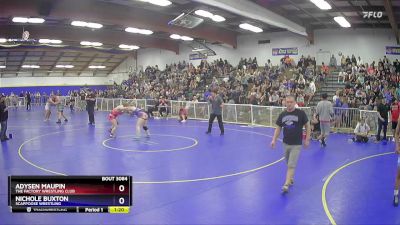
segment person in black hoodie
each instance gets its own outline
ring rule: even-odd
[[[88,113],[89,119],[89,125],[95,125],[95,119],[94,114],[96,102],[96,94],[90,88],[86,97],[86,108]]]
[[[30,92],[26,92],[26,101],[27,103],[26,108],[27,110],[31,110],[31,97]]]
[[[8,139],[6,133],[7,129],[8,113],[8,108],[5,103],[5,96],[1,95],[3,96],[0,96],[0,122],[1,126],[0,137],[1,142],[7,141]]]

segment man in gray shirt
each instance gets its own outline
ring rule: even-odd
[[[321,133],[319,137],[318,138],[320,141],[322,146],[326,148],[326,139],[328,136],[330,132],[330,122],[334,115],[333,107],[331,102],[327,100],[328,95],[325,93],[322,94],[322,99],[317,105],[316,109],[316,113],[318,116],[320,123],[320,127]]]
[[[213,122],[215,119],[216,116],[217,118],[220,130],[220,135],[224,135],[224,128],[222,120],[222,112],[223,102],[222,98],[218,95],[216,90],[213,90],[210,96],[208,96],[208,101],[210,105],[211,103],[211,114],[210,114],[208,130],[207,130],[206,134],[210,134],[211,132]]]

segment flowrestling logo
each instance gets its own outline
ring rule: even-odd
[[[383,17],[383,12],[381,11],[366,11],[364,13],[363,11],[363,16],[364,20],[366,18],[368,19],[373,18],[378,19]]]

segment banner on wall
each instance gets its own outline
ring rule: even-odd
[[[189,55],[189,60],[198,60],[207,59],[207,55],[205,54],[203,54],[199,52],[195,53],[193,53]]]
[[[272,54],[273,56],[284,55],[298,55],[298,48],[296,47],[292,47],[294,48],[273,48],[272,50]]]
[[[389,55],[400,55],[400,46],[386,46],[386,54]]]

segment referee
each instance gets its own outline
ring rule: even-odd
[[[90,89],[89,88],[86,98],[86,108],[88,112],[89,120],[89,125],[95,125],[94,112],[95,105],[96,101],[96,96],[94,92]]]
[[[284,155],[288,169],[286,175],[286,180],[282,188],[282,193],[286,193],[289,191],[289,187],[294,184],[293,180],[294,174],[301,148],[302,142],[302,136],[303,125],[306,129],[306,137],[304,145],[306,147],[308,147],[310,143],[310,127],[309,122],[307,116],[304,111],[295,108],[295,104],[296,104],[294,96],[286,96],[286,110],[281,113],[278,118],[276,122],[277,127],[276,127],[273,138],[271,143],[271,147],[275,148],[277,140],[280,134],[282,127],[283,129],[283,141]]]
[[[224,135],[224,128],[222,118],[222,113],[223,101],[221,97],[217,94],[217,90],[215,88],[211,93],[211,95],[207,97],[209,105],[210,103],[211,105],[211,109],[212,111],[210,115],[209,122],[208,130],[207,130],[206,134],[210,134],[211,132],[213,123],[215,119],[216,116],[217,118],[220,130],[220,135]]]
[[[8,107],[7,107],[5,102],[6,98],[4,95],[0,94],[0,121],[1,127],[0,138],[1,142],[5,142],[5,141],[9,140],[9,139],[6,134],[7,129],[8,113]]]

